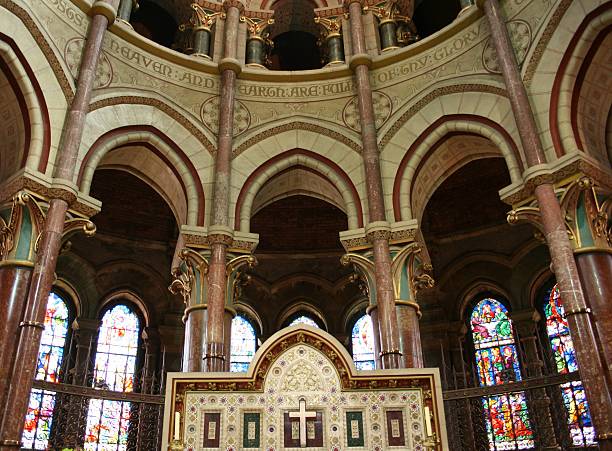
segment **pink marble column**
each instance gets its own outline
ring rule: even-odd
[[[552,185],[548,183],[543,183],[535,188],[535,194],[539,207],[546,240],[552,260],[552,265],[566,310],[567,319],[573,339],[581,374],[601,449],[606,450],[612,449],[612,400],[606,376],[607,371],[598,351],[599,347],[592,321],[591,312],[586,303],[571,245],[568,236],[560,206]],[[546,162],[534,117],[526,90],[523,84],[516,59],[498,0],[483,0],[483,6],[491,31],[492,41],[495,46],[529,168]]]
[[[204,356],[206,352],[206,344],[208,317],[206,304],[197,309],[192,309],[185,313],[184,319],[185,327],[185,333],[183,351],[182,372],[199,372],[204,371]]]
[[[0,406],[5,405],[7,393],[7,386],[9,379],[11,369],[14,361],[18,338],[19,324],[21,321],[29,287],[32,268],[26,267],[12,266],[0,267],[0,318],[3,318],[0,322]],[[3,415],[0,411],[0,423]]]
[[[593,252],[580,253],[575,255],[578,271],[587,301],[593,312],[594,323],[601,347],[600,353],[607,369],[608,383],[612,388],[612,272],[612,254],[604,252]]]
[[[55,275],[55,271],[68,204],[66,198],[70,199],[70,194],[65,190],[57,190],[68,196],[51,199],[36,259],[18,341],[16,356],[8,382],[8,390],[5,404],[1,407],[4,412],[0,429],[0,451],[19,449],[20,441],[31,388],[34,377],[37,358],[44,322],[47,301]],[[72,181],[75,168],[85,120],[89,104],[103,37],[110,20],[114,20],[114,3],[98,0],[92,8],[93,17],[91,22],[80,68],[75,97],[69,110],[64,128],[65,132],[57,159],[54,178]]]
[[[231,237],[227,235],[229,219],[229,198],[233,136],[234,102],[236,78],[242,67],[236,58],[237,52],[237,39],[240,14],[245,7],[237,0],[228,0],[223,3],[226,14],[224,33],[224,56],[218,65],[221,72],[221,87],[219,111],[218,146],[215,161],[215,175],[214,184],[211,233],[208,238],[211,245],[211,255],[209,263],[208,322],[205,361],[205,371],[224,371],[226,364],[225,360],[230,357],[225,355],[223,336],[224,332],[224,311],[227,278],[226,269],[227,248],[231,241]],[[215,233],[218,228],[222,233]]]
[[[380,167],[372,92],[369,77],[369,69],[370,57],[366,54],[366,49],[362,19],[362,6],[358,0],[349,0],[348,5],[350,17],[351,34],[354,54],[351,61],[357,87],[357,92],[363,150],[363,154],[370,223],[386,221],[382,182]],[[399,368],[403,366],[400,350],[400,342],[397,319],[395,309],[395,300],[391,270],[391,263],[388,238],[388,233],[379,231],[367,235],[372,243],[375,267],[375,278],[380,329],[381,362],[383,368]]]
[[[402,301],[396,301],[396,310],[400,340],[400,348],[402,351],[402,359],[406,368],[424,368],[422,349],[419,324],[420,314],[418,307],[415,303]]]

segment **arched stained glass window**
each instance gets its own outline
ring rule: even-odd
[[[513,334],[512,324],[505,306],[494,299],[487,298],[480,301],[474,308],[471,315],[471,325],[479,382],[481,386],[491,386],[521,380],[521,374]],[[529,420],[525,393],[520,392],[511,394],[486,397],[482,399],[488,436],[491,450],[525,449],[534,447],[533,432]]]
[[[556,284],[547,296],[544,309],[546,320],[546,327],[552,350],[557,373],[566,373],[578,371],[575,352],[568,325],[566,321],[558,287]],[[579,446],[595,444],[595,434],[583,385],[581,381],[561,384],[562,397],[568,414],[568,423],[573,444]]]
[[[245,317],[238,315],[232,320],[231,331],[231,346],[230,371],[235,372],[246,372],[251,361],[256,351],[256,336],[255,329]]]
[[[118,391],[129,392],[133,390],[140,331],[140,322],[138,317],[127,305],[119,304],[110,309],[104,314],[99,332],[95,358],[94,375],[94,388]],[[131,404],[128,402],[91,399],[89,405],[85,441],[85,450],[100,451],[126,451],[131,410]]]
[[[64,354],[69,325],[69,311],[66,303],[57,293],[51,292],[48,300],[44,324],[45,328],[42,334],[38,357],[35,379],[51,382],[59,382],[59,375]],[[51,391],[32,389],[22,437],[23,447],[28,449],[47,450],[54,412],[56,393]]]
[[[365,314],[357,320],[352,330],[352,347],[353,359],[358,370],[371,370],[375,369],[374,340],[374,335],[372,322],[370,316]]]
[[[320,328],[320,327],[315,320],[314,320],[308,316],[304,315],[300,315],[291,321],[288,326],[293,326],[299,324],[305,324],[316,328]]]

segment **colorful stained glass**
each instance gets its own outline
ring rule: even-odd
[[[555,367],[558,373],[565,373],[577,371],[578,367],[574,348],[560,296],[558,287],[556,284],[547,296],[544,311],[546,318],[546,327],[552,350]],[[568,415],[567,419],[571,437],[574,445],[579,446],[591,445],[595,444],[595,431],[592,424],[590,413],[583,386],[581,380],[561,385],[562,398]]]
[[[94,374],[94,388],[117,391],[128,392],[133,390],[139,339],[140,323],[136,314],[128,306],[120,304],[107,311],[103,317],[99,333],[95,359]],[[123,451],[127,449],[127,442],[131,408],[131,404],[127,402],[92,399],[89,404],[85,440],[85,451]]]
[[[235,372],[246,372],[251,361],[256,351],[256,335],[255,330],[249,321],[242,316],[238,315],[232,320],[231,331],[231,346],[230,371]]]
[[[292,320],[289,324],[289,326],[293,326],[299,324],[305,324],[316,328],[320,328],[318,324],[311,318],[305,315],[301,315]]]
[[[366,314],[357,320],[352,330],[352,348],[353,358],[355,365],[358,370],[371,370],[375,369],[374,340],[374,335],[372,322],[370,316]]]
[[[65,302],[58,294],[51,292],[48,300],[44,324],[45,328],[42,334],[37,363],[35,379],[53,382],[59,382],[59,376],[61,368],[69,325],[69,311]],[[42,450],[48,449],[48,443],[51,430],[56,392],[33,389],[31,393],[22,438],[23,448]]]
[[[512,324],[505,306],[494,299],[486,298],[479,302],[473,309],[470,322],[475,350],[475,356],[480,386],[491,386],[521,380],[521,375],[513,333]],[[529,419],[525,393],[519,392],[506,395],[491,396],[482,399],[490,447],[491,450],[529,449],[534,447],[534,435]]]

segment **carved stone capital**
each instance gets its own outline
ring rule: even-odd
[[[245,10],[245,5],[239,0],[224,0],[222,4],[223,10],[227,13],[230,8],[237,8],[241,15]]]
[[[391,228],[390,224],[386,221],[376,221],[378,222],[373,222],[367,225],[365,229],[367,239],[371,243],[378,240],[388,240],[391,235]]]
[[[269,34],[268,27],[274,23],[274,18],[261,18],[255,17],[253,18],[242,15],[239,21],[247,24],[247,29],[249,38],[255,37],[263,39],[267,38]]]

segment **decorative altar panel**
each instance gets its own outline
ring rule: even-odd
[[[284,329],[269,339],[257,353],[247,373],[170,373],[168,378],[162,449],[198,451],[219,450],[356,450],[448,450],[438,369],[415,369],[357,372],[348,353],[336,339],[323,331],[303,325]]]

